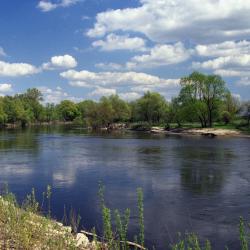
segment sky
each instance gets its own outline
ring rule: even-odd
[[[0,96],[11,95],[23,92],[28,88],[37,88],[44,94],[44,102],[52,102],[57,103],[64,99],[68,99],[77,102],[87,98],[97,100],[102,96],[117,94],[128,101],[141,97],[145,91],[156,91],[162,94],[168,100],[177,95],[180,88],[179,79],[195,71],[222,76],[232,93],[243,101],[250,99],[250,0],[109,0],[0,0]]]

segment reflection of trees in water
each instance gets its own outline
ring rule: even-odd
[[[163,166],[162,163],[164,162],[163,157],[163,150],[161,147],[155,146],[151,146],[145,147],[147,146],[143,146],[138,148],[136,152],[137,152],[137,161],[138,159],[139,163],[141,162],[146,166],[152,166],[153,164],[154,169],[156,168],[158,169],[162,167]]]
[[[181,175],[181,182],[184,188],[196,193],[211,193],[219,191],[222,187],[227,175],[230,173],[231,162],[235,157],[233,153],[224,148],[209,147],[203,148],[192,147],[186,148],[187,147],[179,149],[178,147],[177,151],[180,156],[179,159],[181,159],[181,169],[180,167]]]
[[[36,134],[32,132],[28,129],[22,130],[16,129],[18,130],[4,130],[0,131],[0,150],[17,149],[30,149],[34,152],[38,152],[39,144],[36,137]]]

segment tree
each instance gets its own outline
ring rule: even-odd
[[[218,113],[219,108],[225,95],[229,91],[225,87],[225,83],[220,76],[216,75],[206,75],[198,72],[194,72],[188,76],[181,79],[181,84],[182,88],[181,91],[180,96],[183,100],[183,104],[191,104],[195,111],[201,123],[202,127],[208,127],[206,126],[212,127],[214,119]]]
[[[134,109],[135,109],[133,112],[136,120],[149,122],[150,123],[157,123],[157,124],[164,120],[168,109],[168,106],[166,101],[165,98],[158,93],[154,92],[146,92],[143,97],[136,101]]]
[[[227,91],[225,95],[224,100],[222,107],[224,109],[221,111],[226,111],[230,113],[230,114],[233,119],[238,112],[239,112],[240,108],[240,100],[232,95],[230,92],[231,91]]]
[[[109,126],[114,120],[114,112],[115,112],[112,106],[112,104],[109,99],[110,98],[104,97],[102,97],[97,107],[98,109],[97,113],[99,118],[100,124],[102,126],[109,127]]]
[[[25,110],[29,110],[30,115],[30,120],[33,121],[37,122],[38,121],[42,121],[44,112],[44,109],[41,103],[40,103],[43,99],[42,94],[38,89],[34,88],[30,89],[27,89],[27,90],[24,94],[18,95],[15,97],[22,100]]]
[[[57,109],[60,116],[63,120],[64,121],[73,121],[78,115],[79,117],[79,111],[76,104],[73,102],[68,100],[64,100],[58,105]]]
[[[54,121],[58,119],[58,117],[55,104],[51,103],[47,103],[45,107],[44,108],[44,113],[43,111],[44,119],[47,123],[48,122]]]
[[[84,101],[77,103],[77,106],[80,113],[81,119],[83,120],[89,116],[91,108],[94,106],[95,102],[91,100],[84,100]]]
[[[3,107],[4,103],[3,105],[4,100],[1,96],[0,99],[0,126],[5,124],[5,123],[7,120],[7,116],[4,111],[4,105]]]
[[[114,122],[124,122],[129,120],[131,116],[131,111],[129,106],[128,103],[121,99],[120,99],[118,95],[112,95],[108,97],[108,99],[110,102],[112,106],[114,112],[114,116],[113,118]]]

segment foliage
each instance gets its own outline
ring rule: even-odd
[[[214,75],[206,75],[198,72],[194,72],[188,76],[181,79],[181,85],[182,87],[179,96],[179,100],[182,106],[190,110],[193,115],[194,113],[196,117],[200,122],[202,127],[212,127],[214,121],[218,113],[219,108],[223,101],[225,94],[229,91],[225,87],[225,83],[220,76]]]
[[[234,124],[239,118],[243,121],[235,127],[244,130],[249,130],[250,122],[250,106],[249,102],[240,103],[239,99],[232,95],[225,85],[225,83],[220,76],[214,75],[206,75],[198,72],[194,72],[188,76],[181,78],[180,83],[181,88],[179,94],[169,102],[161,95],[155,92],[147,92],[140,98],[131,102],[124,101],[117,95],[102,97],[99,101],[85,100],[78,103],[68,100],[63,100],[58,104],[48,103],[44,104],[42,93],[37,89],[28,89],[25,93],[8,96],[0,97],[0,127],[10,124],[17,126],[25,126],[33,123],[72,122],[77,125],[94,129],[109,129],[116,128],[113,123],[122,123],[120,127],[124,127],[124,123],[132,123],[131,127],[137,130],[149,130],[154,125],[170,128],[170,124],[176,124],[180,127],[187,123],[194,125],[200,123],[200,127],[211,127],[217,122],[222,122],[225,124]]]
[[[59,104],[57,108],[58,110],[59,115],[63,121],[73,121],[79,114],[79,112],[77,106],[74,102],[68,100],[64,100]]]
[[[148,92],[144,94],[144,96],[137,100],[133,105],[134,105],[133,109],[133,116],[135,117],[132,117],[133,121],[142,121],[154,124],[159,124],[160,122],[165,120],[168,109],[168,105],[164,97],[159,94],[160,93],[152,92]]]
[[[42,216],[41,213],[43,210],[43,201],[41,206],[36,199],[35,189],[32,189],[20,207],[14,195],[8,191],[8,186],[6,185],[0,197],[0,249],[51,249],[55,250],[63,249],[67,250],[88,249],[112,249],[117,250],[140,249],[145,249],[144,244],[145,240],[144,235],[144,215],[143,194],[142,189],[137,189],[138,207],[138,215],[139,235],[135,235],[134,242],[129,242],[128,237],[130,214],[130,210],[126,209],[122,215],[118,210],[114,210],[114,224],[112,218],[112,211],[105,205],[104,192],[104,188],[101,184],[99,187],[99,193],[101,204],[103,220],[103,236],[98,238],[94,227],[92,231],[94,248],[85,248],[77,247],[75,238],[68,228],[62,226],[62,224],[55,221],[48,217]],[[201,241],[197,235],[193,233],[186,233],[183,238],[179,233],[178,242],[170,245],[170,250],[213,250],[210,241]],[[239,249],[244,250],[249,250],[249,224],[240,216],[239,227]],[[70,221],[71,229],[74,233],[78,232],[80,217],[75,215],[72,208],[70,211]],[[48,200],[51,195],[51,187],[49,185],[45,195]],[[97,241],[102,238],[102,242]]]

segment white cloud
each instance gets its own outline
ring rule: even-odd
[[[196,53],[200,56],[211,57],[222,57],[236,55],[250,54],[250,42],[245,40],[244,40],[236,42],[234,41],[226,41],[221,43],[204,45],[197,45],[195,48]]]
[[[89,96],[99,97],[99,98],[103,96],[108,96],[116,94],[116,89],[110,88],[97,87],[96,89],[89,94]]]
[[[77,62],[75,58],[70,55],[65,55],[61,56],[55,56],[51,58],[50,62],[42,64],[42,68],[45,70],[63,69],[67,69],[76,67],[77,66]]]
[[[6,53],[2,47],[0,47],[0,56],[6,56]]]
[[[187,1],[179,0],[140,0],[141,6],[134,8],[130,8],[111,10],[99,13],[96,17],[96,22],[93,28],[88,31],[87,35],[91,37],[99,37],[112,32],[119,31],[126,31],[139,32],[145,35],[151,40],[157,42],[168,42],[184,40],[190,40],[195,42],[200,41],[222,41],[229,38],[234,39],[241,39],[250,33],[249,25],[250,21],[250,4],[249,0],[202,0],[191,0]]]
[[[171,45],[157,45],[151,49],[149,53],[147,54],[136,56],[134,57],[126,64],[128,69],[139,68],[149,68],[161,66],[166,65],[177,64],[187,60],[190,56],[191,54],[191,50],[186,49],[182,43],[178,41],[178,43]]]
[[[57,87],[54,89],[44,86],[40,86],[42,87],[38,87],[38,88],[41,92],[43,95],[43,103],[53,103],[57,104],[61,102],[61,101],[66,99],[69,100],[76,102],[82,100],[79,98],[77,98],[68,94],[67,92],[63,91],[64,90],[60,87]]]
[[[212,57],[212,59],[201,62],[193,62],[192,64],[193,68],[211,70],[216,74],[220,75],[224,77],[245,77],[250,76],[249,67],[250,69],[250,42],[245,40],[236,42],[234,41],[226,41],[222,43],[215,44],[201,45],[197,45],[195,49],[197,55],[205,57]],[[244,84],[239,81],[241,86]]]
[[[168,65],[181,63],[189,59],[193,52],[193,49],[186,49],[183,44],[184,43],[179,42],[174,44],[157,45],[149,50],[149,52],[144,54],[135,56],[130,59],[125,65],[114,63],[101,63],[94,65],[97,67],[102,69],[119,71],[124,70],[129,70],[139,68],[151,68]]]
[[[156,86],[160,85],[166,87],[175,86],[179,83],[177,79],[163,79],[156,76],[151,75],[144,73],[139,73],[131,71],[132,72],[101,72],[97,73],[84,70],[82,71],[69,70],[59,74],[63,77],[71,81],[71,82],[76,81],[82,81],[90,85],[95,86],[95,85],[100,86],[123,86],[148,85]]]
[[[12,85],[8,83],[4,83],[0,84],[0,92],[2,92],[3,93],[12,91]]]
[[[123,65],[115,63],[97,63],[99,64],[95,64],[95,67],[105,70],[116,70],[114,71],[122,70],[124,68]]]
[[[51,2],[51,1],[46,0],[43,0],[39,1],[39,2],[37,6],[42,12],[48,12],[60,7],[68,7],[77,3],[81,1],[82,0],[62,0],[56,3]]]
[[[240,69],[237,70],[229,68],[227,69],[218,69],[214,71],[214,73],[223,77],[241,77],[250,76],[250,72],[240,70]]]
[[[140,94],[136,92],[126,92],[124,93],[119,93],[119,97],[123,99],[128,101],[132,101],[137,99],[141,97],[141,94]]]
[[[168,79],[160,78],[156,76],[144,73],[132,72],[99,72],[97,73],[84,70],[82,71],[68,70],[60,74],[63,78],[68,79],[71,86],[87,88],[91,89],[91,88],[95,89],[88,95],[93,96],[97,96],[108,95],[117,93],[127,100],[131,100],[137,98],[147,91],[154,91],[163,92],[168,96],[170,90],[171,93],[179,87],[179,79]]]
[[[39,2],[37,7],[40,9],[42,10],[40,11],[47,12],[48,12],[55,9],[56,7],[57,9],[57,4],[54,4],[50,2],[46,1],[41,1]]]
[[[195,62],[193,63],[193,67],[197,68],[210,69],[220,69],[222,68],[231,66],[236,67],[249,67],[250,65],[250,54],[247,54],[243,55],[236,55],[223,57],[219,57],[215,59],[209,60],[201,63],[199,62]]]
[[[69,84],[70,85],[74,87],[81,87],[92,88],[93,86],[86,82],[82,81],[70,81]]]
[[[40,72],[40,69],[39,69],[34,66],[30,64],[24,63],[10,63],[2,61],[0,61],[0,76],[6,76],[13,77],[29,75],[35,74]]]
[[[92,46],[95,47],[100,47],[101,50],[105,51],[124,50],[137,50],[141,51],[145,50],[145,40],[141,38],[137,37],[129,37],[128,35],[124,35],[120,36],[112,33],[108,35],[105,40],[99,40],[92,43]]]

